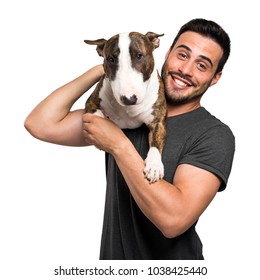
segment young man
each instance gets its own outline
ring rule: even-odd
[[[107,189],[100,257],[102,259],[203,259],[202,244],[194,228],[200,216],[218,192],[225,189],[231,169],[235,147],[234,136],[228,127],[205,110],[200,104],[201,98],[207,89],[218,82],[230,52],[230,40],[225,31],[216,23],[202,19],[196,19],[190,21],[181,28],[167,54],[162,71],[168,107],[167,130],[167,139],[163,154],[165,173],[164,179],[152,184],[145,179],[143,174],[144,160],[148,150],[148,130],[145,125],[137,129],[122,131],[110,120],[89,114],[84,114],[84,110],[70,111],[71,107],[82,94],[98,81],[103,72],[102,66],[96,66],[73,81],[56,90],[38,105],[26,119],[25,126],[32,135],[42,140],[57,144],[77,146],[94,145],[106,152]]]

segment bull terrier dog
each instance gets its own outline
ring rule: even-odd
[[[148,141],[149,139],[149,150],[145,160],[144,175],[151,184],[163,178],[164,174],[164,168],[161,157],[166,135],[166,120],[167,110],[163,82],[155,66],[153,54],[154,49],[159,47],[159,37],[164,35],[151,32],[144,34],[137,32],[117,34],[109,39],[88,40],[84,40],[85,43],[96,46],[97,53],[104,58],[103,63],[105,74],[102,76],[95,89],[86,102],[85,108],[86,112],[109,118],[122,129],[134,129],[145,123],[149,130]]]

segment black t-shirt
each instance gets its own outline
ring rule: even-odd
[[[193,225],[185,232],[179,236],[174,238],[166,238],[143,214],[136,204],[114,159],[111,155],[106,154],[106,162],[107,184],[104,218],[100,255],[100,259],[129,260],[146,260],[150,259],[159,260],[167,259],[176,260],[182,260],[203,259],[202,248],[202,244],[199,237],[196,232],[195,227],[197,222]],[[190,164],[209,171],[217,175],[222,181],[219,191],[224,190],[226,186],[231,169],[235,148],[235,139],[229,127],[224,124],[213,116],[202,107],[194,111],[176,116],[167,118],[167,138],[163,153],[163,160],[165,171],[164,179],[172,184],[176,169],[179,164]],[[123,130],[133,143],[140,155],[145,159],[149,148],[148,141],[148,128],[144,125],[139,128],[130,130],[130,129]]]

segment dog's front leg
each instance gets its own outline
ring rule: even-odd
[[[104,115],[102,111],[101,112],[100,101],[99,93],[102,86],[103,80],[103,76],[100,81],[97,85],[94,91],[93,92],[89,97],[86,102],[85,107],[85,112],[87,113],[91,113],[99,116],[104,117]]]
[[[162,162],[162,152],[165,142],[166,132],[165,123],[163,122],[162,122],[154,124],[154,123],[148,125],[149,131],[150,129],[149,136],[149,143],[150,147],[147,156],[145,160],[145,164],[144,173],[146,177],[149,181],[151,183],[155,182],[163,178],[164,174],[164,166]]]

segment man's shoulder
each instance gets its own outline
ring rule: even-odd
[[[202,120],[202,126],[205,126],[209,133],[211,132],[212,133],[217,137],[217,136],[222,137],[227,137],[231,139],[233,139],[235,138],[233,133],[230,127],[225,123],[218,118],[213,115],[204,109],[207,114],[207,118],[204,119],[206,120]]]

